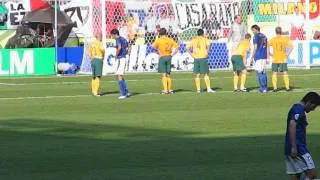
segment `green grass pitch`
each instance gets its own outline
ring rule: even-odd
[[[320,69],[311,70],[290,70],[291,85],[295,88],[293,92],[282,92],[263,94],[258,94],[255,73],[248,74],[247,88],[255,88],[249,93],[232,93],[232,73],[221,71],[211,73],[212,88],[217,88],[217,93],[213,94],[202,93],[198,94],[194,92],[194,82],[192,73],[173,73],[173,83],[177,93],[170,95],[160,95],[161,85],[159,74],[135,74],[127,75],[129,90],[135,95],[125,100],[118,100],[118,88],[114,76],[107,76],[103,78],[101,90],[107,94],[101,97],[89,96],[90,76],[62,77],[0,78],[0,180],[112,180],[116,179],[161,180],[179,179],[183,180],[208,179],[257,179],[261,180],[286,179],[283,151],[283,144],[287,113],[292,103],[298,102],[308,90],[320,91]],[[317,110],[308,116],[310,124],[308,130],[309,147],[317,167],[320,165],[320,133],[320,114]],[[278,81],[279,86],[283,87],[283,80],[279,76]]]

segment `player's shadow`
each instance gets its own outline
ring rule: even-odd
[[[246,88],[248,92],[253,91],[259,91],[259,87],[248,87]]]
[[[137,92],[130,92],[130,97],[138,96],[139,95],[143,95],[143,93]]]
[[[174,93],[179,93],[188,92],[192,92],[192,90],[188,89],[176,89],[175,88]]]
[[[119,91],[110,91],[108,92],[101,92],[100,95],[103,96],[112,95],[119,94]]]
[[[219,87],[212,87],[214,88],[210,88],[215,91],[219,91],[223,89]],[[204,91],[207,91],[207,88],[205,88]]]

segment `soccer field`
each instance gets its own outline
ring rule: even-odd
[[[1,159],[0,180],[34,180],[38,179],[53,180],[90,180],[137,179],[141,180],[176,179],[233,179],[286,179],[283,152],[283,145],[287,114],[291,104],[297,102],[309,90],[320,91],[320,69],[311,70],[290,70],[290,78],[293,91],[262,94],[258,94],[255,73],[249,73],[247,87],[253,90],[248,93],[232,93],[232,73],[221,71],[211,73],[212,87],[218,91],[213,94],[204,93],[198,94],[194,92],[194,82],[192,73],[173,73],[174,87],[177,92],[171,95],[160,95],[161,85],[159,74],[134,74],[126,76],[132,97],[124,100],[118,100],[117,82],[113,76],[104,76],[101,89],[106,94],[101,97],[90,97],[90,76],[64,77],[0,78],[0,153]],[[320,113],[317,111],[309,115],[310,123],[308,130],[310,151],[318,168],[320,161],[320,133]],[[283,86],[283,79],[278,77],[279,88]]]

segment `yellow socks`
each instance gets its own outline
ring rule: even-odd
[[[96,95],[98,95],[100,86],[100,78],[97,78],[95,79],[96,83],[95,81],[96,90],[95,88],[96,92]]]
[[[289,82],[289,78],[288,74],[285,74],[283,75],[285,87],[287,90],[290,89]]]
[[[99,88],[100,84],[100,79],[98,78],[94,78],[96,79],[92,79],[91,83],[92,93],[94,95],[98,95]]]
[[[167,77],[167,85],[168,83],[167,87],[168,91],[173,91],[172,88],[172,81],[170,77]]]
[[[272,75],[272,81],[273,89],[276,90],[277,88],[277,75]]]
[[[245,89],[246,78],[246,74],[244,73],[242,74],[241,75],[240,88],[241,89]]]
[[[162,83],[164,92],[168,92],[168,82],[167,77],[162,77]]]
[[[96,90],[94,89],[96,89],[95,86],[96,88],[95,83],[95,79],[92,79],[91,83],[91,87],[92,95],[95,95]]]
[[[233,78],[234,91],[235,90],[239,89],[238,88],[238,79],[239,79],[238,75],[234,75]]]
[[[201,90],[200,83],[200,79],[201,78],[197,77],[195,79],[196,90],[199,91]]]
[[[211,89],[210,80],[209,76],[207,75],[205,75],[204,80],[208,91],[208,89]]]

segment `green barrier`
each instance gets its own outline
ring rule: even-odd
[[[0,49],[0,76],[25,76],[46,75],[52,75],[56,74],[55,67],[56,67],[55,48],[37,48],[33,49]]]

